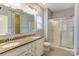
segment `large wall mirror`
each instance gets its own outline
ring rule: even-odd
[[[7,35],[8,33],[8,16],[2,15],[0,15],[0,35]]]
[[[12,35],[16,34],[27,33],[25,34],[30,33],[35,33],[36,28],[34,27],[36,26],[35,23],[36,22],[35,19],[35,15],[32,15],[26,12],[20,11],[19,12],[15,10],[10,9],[12,8],[9,9],[9,8],[5,6],[1,6],[0,13],[0,36],[3,35]]]
[[[20,30],[21,28],[20,32],[23,33],[33,32],[35,29],[35,23],[33,22],[35,22],[34,18],[35,20],[34,15],[31,15],[27,13],[25,13],[21,15],[21,20],[20,25],[21,23],[21,27]]]

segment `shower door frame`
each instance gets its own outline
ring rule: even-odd
[[[62,45],[62,30],[60,30],[60,46],[66,48],[70,49],[74,49],[74,26],[73,17],[64,17],[66,18],[61,18],[63,22],[63,19],[70,19],[68,18],[72,19],[72,33],[73,31],[72,38],[72,43],[73,47],[71,48],[63,46]],[[63,24],[62,23],[62,25],[63,25]]]

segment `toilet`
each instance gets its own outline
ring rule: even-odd
[[[45,52],[49,52],[51,48],[51,44],[48,42],[44,42],[44,50]]]

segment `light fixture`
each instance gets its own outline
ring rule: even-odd
[[[34,9],[32,10],[35,15],[36,13],[37,15],[38,11]]]
[[[22,9],[23,11],[28,13],[32,15],[39,13],[38,12],[36,9],[32,8],[31,8],[28,6],[24,6]]]
[[[41,3],[44,5],[46,5],[46,3]]]
[[[14,9],[19,9],[30,14],[37,14],[39,12],[37,10],[32,7],[27,5],[23,5],[19,3],[6,3],[2,4],[8,7],[10,7]]]
[[[7,3],[2,4],[8,7],[9,7],[11,6]]]
[[[3,5],[16,9],[20,9],[21,8],[21,4],[19,3],[4,3]]]

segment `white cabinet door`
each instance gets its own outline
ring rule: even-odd
[[[37,41],[36,42],[36,55],[39,56],[43,54],[44,50],[44,45],[43,47],[44,42],[44,39],[44,38]]]
[[[36,51],[35,46],[36,46],[35,41],[29,44],[28,45],[28,49],[29,47],[28,52],[28,56],[35,56],[36,54],[35,55]]]
[[[32,56],[32,51],[31,51],[33,47],[31,47],[31,43],[29,44],[28,45],[28,52],[27,56]]]

